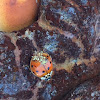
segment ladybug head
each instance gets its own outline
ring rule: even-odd
[[[50,80],[53,73],[53,71],[52,71],[46,75],[42,77],[41,76],[41,80],[46,80],[46,81]]]

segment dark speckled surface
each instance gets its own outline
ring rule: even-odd
[[[100,100],[100,80],[99,82],[100,76],[100,1],[98,0],[45,0],[41,0],[40,10],[38,20],[29,27],[24,29],[17,32],[7,33],[0,32],[0,100],[91,100]],[[52,77],[50,81],[43,81],[37,77],[32,74],[29,68],[31,57],[35,51],[43,51],[48,53],[52,58],[54,68],[53,69],[53,73]]]

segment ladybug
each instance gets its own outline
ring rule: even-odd
[[[30,63],[30,69],[33,74],[38,77],[42,79],[40,80],[49,80],[50,79],[53,72],[52,70],[53,70],[52,58],[51,58],[49,54],[41,52],[39,53],[35,52],[35,54],[36,55],[32,56]]]

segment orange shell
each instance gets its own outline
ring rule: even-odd
[[[32,24],[35,19],[36,15],[37,17],[37,12],[40,0],[37,0],[37,3],[36,0],[0,0],[0,31],[10,32],[19,30],[28,26]]]
[[[43,59],[43,61],[37,60],[33,60],[34,57],[32,57],[30,64],[30,69],[36,76],[40,78],[46,75],[52,71],[53,67],[52,60],[50,56],[48,56],[50,55],[46,53],[42,53],[42,56],[46,58],[46,60],[45,58],[46,62],[45,64],[42,63],[45,62]]]

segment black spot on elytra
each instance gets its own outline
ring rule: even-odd
[[[50,68],[51,67],[48,67],[48,71]]]
[[[30,66],[33,68],[33,65]]]
[[[45,71],[42,71],[42,73],[45,73]]]
[[[35,71],[38,72],[40,71]]]

